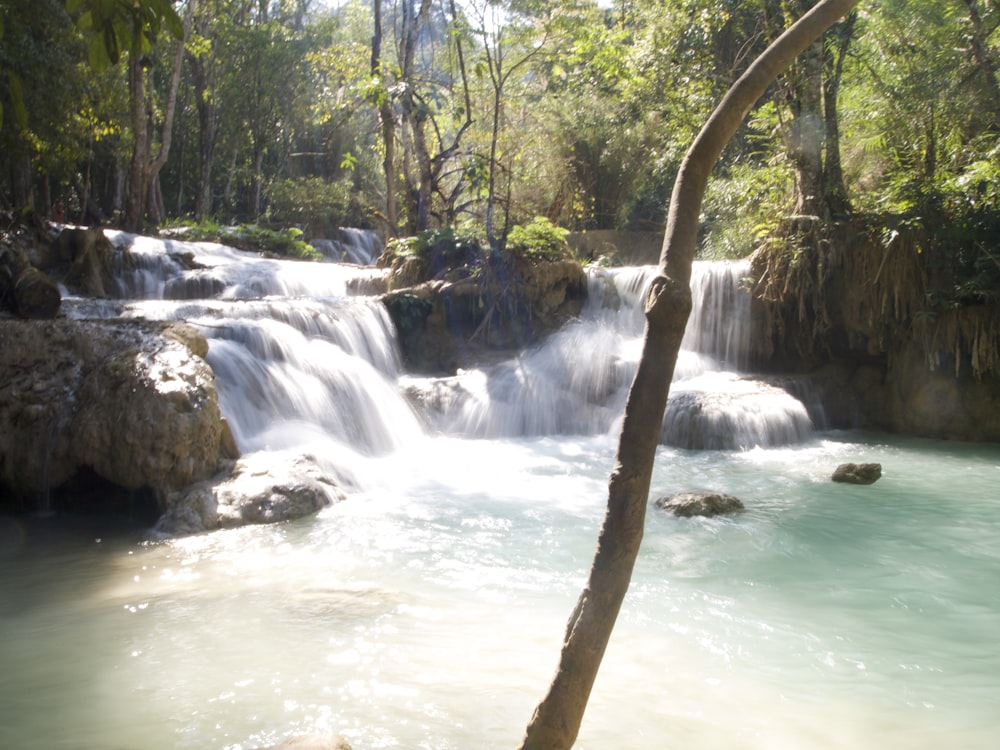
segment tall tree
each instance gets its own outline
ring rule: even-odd
[[[610,476],[607,508],[589,578],[567,625],[558,670],[548,692],[534,712],[521,745],[522,750],[566,750],[574,744],[597,672],[627,590],[641,543],[652,470],[672,376],[692,303],[690,285],[691,267],[696,249],[700,209],[709,175],[723,149],[739,127],[747,113],[783,69],[838,19],[851,10],[860,0],[822,0],[766,49],[729,91],[700,132],[687,153],[674,186],[658,273],[650,285],[645,304],[646,323],[642,353],[626,404],[614,469]]]
[[[386,207],[385,218],[387,233],[394,237],[398,231],[396,191],[395,134],[396,128],[395,117],[391,104],[382,57],[383,35],[383,0],[373,0],[374,11],[371,62],[371,72],[373,83],[371,95],[378,109],[379,115],[383,159],[382,164],[386,187]]]
[[[189,1],[182,31],[171,61],[168,89],[164,106],[158,146],[154,154],[155,121],[154,117],[153,88],[149,79],[153,67],[150,60],[151,46],[144,33],[141,38],[132,40],[127,63],[134,148],[129,179],[129,191],[123,221],[125,228],[133,230],[139,229],[146,215],[157,225],[165,219],[165,211],[159,181],[159,174],[169,155],[172,142],[174,116],[184,50],[184,41],[190,27],[194,3]]]

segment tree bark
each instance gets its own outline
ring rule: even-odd
[[[165,207],[159,182],[159,174],[167,160],[172,143],[173,122],[186,40],[189,38],[192,18],[196,3],[192,0],[188,4],[183,24],[184,32],[184,39],[178,41],[173,61],[160,139],[160,147],[155,157],[151,158],[148,170],[149,187],[147,208],[155,223],[160,224],[165,218]]]
[[[202,221],[211,216],[213,207],[212,194],[212,176],[215,153],[217,125],[217,110],[214,91],[210,91],[209,73],[204,60],[200,57],[192,55],[189,60],[199,125],[199,175],[195,199],[194,216],[196,221]]]
[[[126,229],[138,231],[148,208],[156,222],[162,221],[159,208],[151,199],[159,195],[157,186],[153,184],[168,156],[172,137],[172,127],[185,41],[180,40],[174,57],[161,135],[161,146],[154,158],[152,151],[153,106],[151,100],[152,92],[147,91],[146,70],[148,59],[133,49],[129,52],[128,69],[131,120],[135,141],[123,222]],[[189,33],[193,3],[188,6],[184,24],[185,39]]]
[[[823,199],[825,192],[823,181],[823,145],[825,140],[823,106],[823,44],[819,40],[808,47],[800,57],[799,73],[796,83],[796,95],[793,101],[793,115],[788,151],[796,169],[795,192],[795,214],[827,218]]]
[[[404,126],[408,127],[411,137],[404,144],[411,144],[413,161],[416,165],[416,189],[409,192],[413,205],[410,212],[415,220],[415,230],[420,231],[430,228],[430,207],[433,191],[433,180],[429,150],[427,145],[425,129],[426,115],[417,99],[415,89],[415,54],[417,42],[427,22],[431,6],[431,0],[420,0],[420,6],[415,12],[410,0],[403,2],[403,20],[400,45],[401,49],[401,79],[404,85],[400,101]]]
[[[378,105],[383,151],[383,171],[386,183],[386,211],[387,237],[395,237],[398,233],[398,225],[396,201],[395,144],[395,120],[381,62],[383,29],[382,24],[382,0],[373,0],[374,30],[372,41],[371,70],[372,76],[380,79],[381,83]]]
[[[148,187],[148,169],[150,148],[149,139],[149,127],[146,115],[146,91],[145,70],[140,56],[130,52],[128,60],[128,73],[130,104],[130,115],[133,131],[134,146],[125,204],[124,226],[127,230],[136,231],[140,228],[142,221]]]
[[[596,675],[628,586],[641,543],[651,475],[673,372],[691,306],[690,275],[697,244],[698,218],[709,175],[722,150],[759,97],[792,60],[860,0],[823,0],[772,43],[734,84],[704,126],[683,161],[674,186],[657,277],[652,282],[645,302],[646,324],[642,354],[626,405],[615,465],[609,480],[608,504],[589,578],[567,625],[558,670],[548,692],[534,712],[520,746],[522,750],[566,750],[574,744]]]
[[[843,73],[843,66],[853,35],[857,17],[856,13],[851,13],[837,36],[828,53],[826,64],[829,73],[824,76],[823,91],[824,102],[823,106],[825,125],[825,155],[823,171],[824,202],[831,218],[841,218],[849,215],[851,208],[843,173],[840,149],[840,141],[838,96]]]

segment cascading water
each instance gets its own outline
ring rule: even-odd
[[[542,346],[494,368],[462,373],[448,381],[411,381],[410,388],[433,413],[435,426],[442,431],[477,437],[605,433],[617,424],[641,349],[642,325],[641,300],[655,267],[590,270],[590,300],[582,318],[551,337]],[[692,449],[740,449],[781,445],[803,441],[813,429],[803,403],[784,390],[739,374],[748,360],[750,299],[743,282],[750,272],[748,263],[696,263],[692,272],[693,309],[680,354],[662,431],[663,444]]]
[[[274,444],[257,436],[288,420],[315,425],[335,439],[363,451],[385,452],[417,429],[410,409],[395,392],[400,373],[393,333],[382,306],[369,298],[346,298],[362,278],[371,283],[378,271],[332,263],[312,264],[263,259],[222,246],[114,235],[113,240],[130,246],[130,263],[119,288],[138,298],[188,300],[208,297],[245,302],[196,306],[132,303],[123,313],[168,319],[184,319],[200,326],[212,343],[209,360],[217,375],[222,407],[243,450]],[[583,315],[537,348],[499,365],[463,372],[449,379],[405,378],[406,393],[422,408],[424,418],[440,433],[482,438],[606,433],[616,428],[641,348],[643,294],[656,268],[591,269],[589,303]],[[748,263],[695,263],[692,277],[693,311],[685,337],[662,433],[663,444],[692,449],[739,449],[795,443],[809,436],[812,428],[804,405],[786,391],[738,374],[747,362],[749,299],[742,282],[749,274]]]
[[[279,451],[315,455],[349,490],[348,499],[295,523],[234,529],[153,544],[74,523],[61,533],[50,519],[44,532],[0,518],[0,748],[254,749],[303,732],[342,732],[357,750],[394,747],[454,750],[514,745],[555,668],[562,629],[586,576],[603,513],[621,405],[639,354],[642,319],[639,302],[652,269],[592,269],[589,309],[543,346],[500,365],[433,380],[403,374],[391,325],[377,299],[348,293],[377,287],[380,271],[268,260],[211,245],[117,238],[137,255],[122,265],[120,301],[65,300],[64,309],[76,316],[134,315],[191,321],[207,334],[222,407],[245,454],[264,464]],[[801,403],[746,376],[736,296],[724,301],[745,268],[697,264],[694,277],[697,327],[678,366],[651,489],[653,496],[702,487],[741,496],[747,510],[726,519],[679,519],[649,508],[643,548],[576,747],[648,750],[670,746],[748,750],[986,750],[995,746],[1000,657],[994,646],[1000,623],[1000,557],[990,539],[999,522],[1000,461],[994,448],[810,431]],[[882,462],[883,478],[870,488],[835,485],[827,479],[838,462]],[[695,436],[700,446],[739,433],[720,450],[688,450],[678,436]]]
[[[371,230],[365,230],[353,228],[340,228],[338,232],[338,238],[321,238],[311,240],[311,244],[327,258],[334,261],[355,264],[361,266],[374,265],[382,249],[382,242],[377,233]]]

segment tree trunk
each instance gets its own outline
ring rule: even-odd
[[[138,230],[148,209],[155,223],[162,221],[163,217],[158,204],[152,200],[157,191],[153,184],[168,156],[172,137],[172,129],[184,44],[183,40],[178,43],[178,48],[174,58],[161,135],[161,146],[155,158],[152,153],[153,105],[150,99],[153,93],[147,91],[146,72],[147,58],[133,51],[129,53],[128,66],[130,112],[135,142],[126,201],[124,221],[125,228],[132,231]],[[184,32],[187,37],[194,4],[190,3],[188,7],[184,23]]]
[[[10,177],[13,205],[18,208],[34,211],[35,207],[33,183],[32,178],[32,162],[30,154],[26,152],[14,155],[10,162]]]
[[[151,158],[147,174],[150,185],[146,192],[149,202],[147,207],[156,224],[162,223],[165,218],[165,206],[159,181],[159,174],[169,155],[172,142],[173,123],[185,45],[185,40],[189,38],[192,19],[196,2],[192,0],[188,4],[183,23],[184,39],[178,41],[174,56],[160,139],[160,147],[156,156]]]
[[[373,0],[374,30],[372,41],[371,70],[372,76],[382,79],[378,104],[383,151],[383,171],[386,183],[386,220],[388,237],[396,236],[398,232],[398,223],[396,205],[395,142],[395,120],[381,64],[382,30],[382,0]]]
[[[212,178],[216,142],[217,122],[217,108],[214,101],[214,96],[208,92],[207,74],[203,61],[199,60],[192,67],[199,126],[199,174],[196,192],[194,214],[195,220],[200,222],[211,216],[213,207]]]
[[[691,305],[690,274],[697,243],[698,219],[709,175],[723,148],[754,104],[783,69],[839,18],[852,9],[860,0],[823,0],[772,43],[735,83],[700,132],[683,161],[674,186],[657,277],[652,282],[645,302],[646,324],[642,354],[627,401],[615,465],[609,480],[608,503],[588,581],[570,618],[565,635],[559,666],[551,687],[529,721],[521,750],[567,750],[575,742],[593,684],[628,586],[641,541],[651,476],[670,384]]]
[[[823,70],[824,50],[822,41],[818,40],[809,46],[799,58],[793,84],[794,94],[791,101],[793,116],[788,137],[788,153],[795,167],[795,213],[801,215],[816,216],[827,219],[823,200],[825,193],[823,182],[823,145],[825,140],[823,106]]]
[[[138,231],[141,225],[147,196],[150,146],[149,125],[146,115],[146,89],[145,72],[142,57],[130,52],[128,59],[128,71],[130,106],[130,117],[133,131],[134,147],[129,177],[123,222],[125,229],[132,231]]]
[[[410,213],[415,221],[415,228],[418,232],[430,228],[430,206],[433,188],[431,162],[424,129],[426,117],[416,99],[414,61],[417,43],[429,16],[432,0],[420,0],[420,5],[415,14],[410,0],[404,0],[403,5],[403,20],[400,44],[401,48],[401,80],[403,84],[401,99],[401,110],[404,127],[408,128],[411,137],[404,141],[404,147],[409,144],[413,153],[409,154],[416,166],[415,190],[408,191],[413,205]],[[411,161],[404,156],[405,162]]]
[[[824,202],[831,218],[839,218],[847,216],[851,209],[843,174],[840,150],[840,139],[838,105],[839,90],[843,72],[843,63],[853,36],[857,15],[853,12],[844,24],[828,54],[826,64],[829,72],[824,76],[823,91],[823,106],[825,125],[825,158],[823,166],[823,174]]]

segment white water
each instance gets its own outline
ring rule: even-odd
[[[232,299],[252,275],[271,286],[256,259],[241,267],[240,254],[208,248],[229,260],[221,300],[76,305],[80,314],[139,314],[190,319],[208,333],[223,406],[244,451],[263,461],[275,449],[320,451],[350,478],[350,499],[298,523],[214,533],[160,544],[141,544],[121,533],[6,519],[0,527],[0,748],[20,749],[253,748],[306,730],[341,732],[362,749],[513,747],[553,671],[564,624],[586,575],[603,511],[620,402],[637,355],[635,311],[605,308],[604,285],[620,299],[638,300],[647,270],[594,278],[593,310],[548,345],[490,372],[469,372],[445,382],[403,376],[382,307],[332,289],[333,265],[276,264],[281,279],[314,279],[318,290],[301,299]],[[721,369],[739,353],[720,356],[713,344],[708,353],[685,355],[674,391],[699,394],[699,409],[745,424],[771,446],[735,451],[660,448],[652,497],[682,489],[713,489],[739,495],[747,512],[723,519],[675,519],[650,508],[642,555],[584,722],[578,748],[914,749],[995,747],[1000,676],[1000,554],[992,540],[1000,521],[1000,453],[995,446],[954,445],[801,429],[799,402]],[[827,478],[838,462],[881,461],[885,476],[870,488],[831,484]],[[421,417],[398,396],[400,384],[436,407]]]

